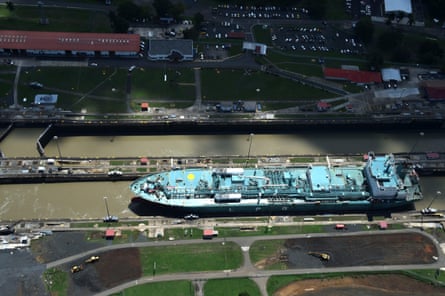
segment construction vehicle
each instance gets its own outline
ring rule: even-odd
[[[81,271],[82,269],[83,271],[83,266],[81,265],[75,265],[71,267],[71,273],[76,273]]]
[[[85,260],[85,263],[91,263],[95,262],[99,260],[99,256],[93,256],[89,257],[89,258]]]
[[[308,252],[308,254],[318,258],[324,261],[329,261],[330,259],[330,255],[326,253],[318,252]]]

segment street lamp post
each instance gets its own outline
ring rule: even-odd
[[[252,146],[253,138],[254,134],[252,133],[251,132],[248,139],[249,143],[249,146],[248,151],[247,158],[245,166],[246,168],[250,159],[251,148]]]
[[[414,144],[411,149],[409,154],[411,154],[415,151],[416,147],[420,140],[424,135],[424,132],[421,132],[420,131],[419,136],[416,140]]]
[[[60,148],[58,140],[58,136],[54,136],[53,139],[55,140],[59,156],[59,159],[63,158],[62,157]]]
[[[107,215],[107,219],[110,219],[110,215],[107,201],[107,197],[104,197],[104,201],[106,206]]]

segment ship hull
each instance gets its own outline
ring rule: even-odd
[[[334,214],[338,215],[345,214],[365,214],[369,217],[376,216],[383,216],[390,217],[392,213],[408,211],[415,209],[414,202],[402,201],[383,203],[358,202],[354,203],[343,203],[339,204],[331,203],[322,204],[310,203],[305,203],[292,205],[284,204],[251,205],[231,204],[220,204],[212,206],[180,206],[157,203],[138,197],[134,197],[129,207],[134,213],[140,216],[162,216],[174,218],[182,218],[193,215],[200,218],[217,217],[248,216],[276,216],[299,215],[319,215]]]

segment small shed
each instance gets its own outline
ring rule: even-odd
[[[115,230],[111,229],[107,229],[105,232],[105,239],[110,240],[114,239],[115,235]]]
[[[216,236],[218,235],[218,231],[216,231],[212,229],[204,229],[203,232],[203,239],[211,239]]]
[[[149,104],[147,102],[143,102],[142,104],[141,102],[141,111],[148,111],[149,109]]]
[[[147,165],[148,163],[148,159],[146,157],[142,157],[140,160],[140,164],[143,165]]]
[[[335,227],[335,229],[340,230],[345,230],[346,228],[345,224],[336,224]]]
[[[388,227],[388,223],[385,221],[381,221],[379,224],[379,229],[384,230],[386,230]]]
[[[317,103],[317,107],[318,111],[323,112],[323,111],[327,111],[331,106],[328,102],[322,101],[321,101]]]

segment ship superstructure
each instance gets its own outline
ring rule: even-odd
[[[366,163],[350,165],[310,165],[303,167],[293,167],[285,166],[277,167],[233,168],[192,168],[155,173],[140,178],[129,186],[138,199],[147,202],[147,206],[156,208],[163,216],[182,217],[190,216],[201,217],[244,215],[254,216],[265,215],[282,215],[344,213],[377,213],[390,214],[391,212],[405,210],[413,207],[414,202],[422,198],[417,175],[414,170],[401,163],[397,165],[393,155],[377,156],[369,152]]]

